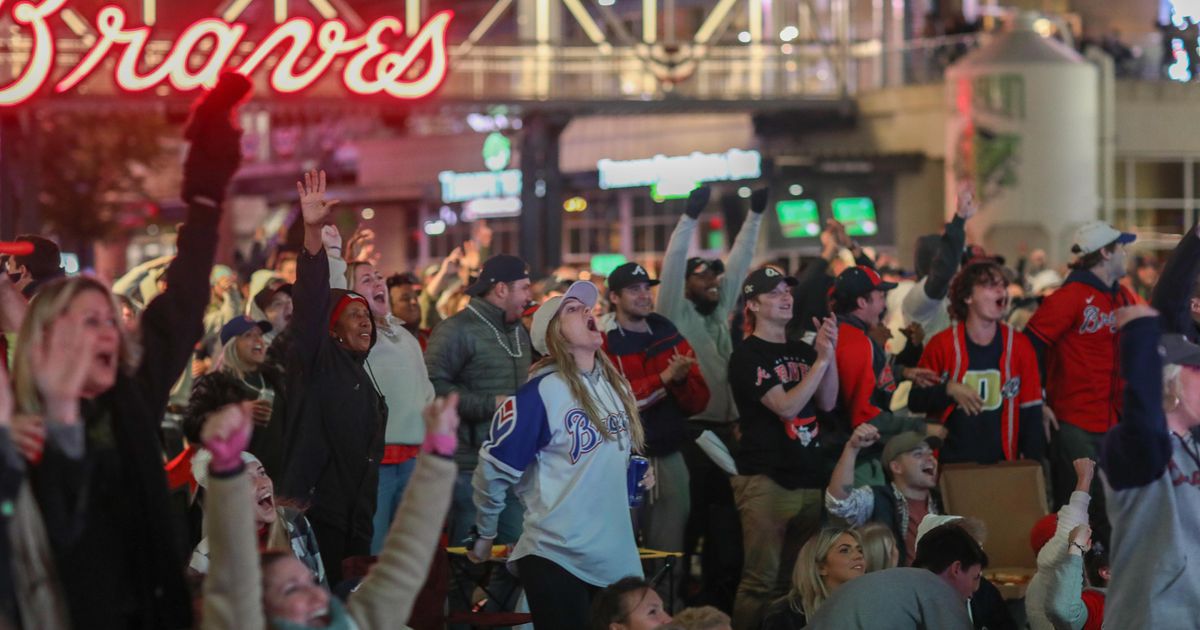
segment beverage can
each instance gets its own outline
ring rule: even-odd
[[[640,484],[642,480],[649,468],[649,460],[641,456],[635,455],[630,457],[627,472],[627,488],[629,507],[637,507],[641,505],[643,501],[644,491]]]

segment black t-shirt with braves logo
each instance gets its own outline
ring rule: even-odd
[[[763,396],[776,385],[783,385],[785,392],[798,385],[816,360],[816,352],[810,345],[800,342],[774,343],[750,335],[732,353],[729,365],[730,384],[740,416],[741,439],[736,459],[739,475],[764,474],[786,489],[823,488],[828,483],[830,468],[821,439],[814,401],[810,400],[796,417],[783,419],[762,403]]]

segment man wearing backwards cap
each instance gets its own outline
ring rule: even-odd
[[[941,446],[941,439],[918,432],[905,432],[891,438],[884,447],[881,459],[891,483],[854,486],[856,459],[860,451],[873,445],[880,439],[880,431],[870,423],[857,427],[842,451],[826,490],[825,505],[830,514],[845,521],[852,527],[859,527],[868,522],[879,522],[890,526],[896,539],[900,557],[900,566],[909,566],[914,556],[919,525],[927,514],[940,514],[941,501],[937,491],[937,461],[933,451]]]
[[[725,262],[687,257],[701,214],[708,205],[712,189],[703,185],[690,193],[685,210],[670,238],[664,257],[656,310],[677,326],[678,330],[694,349],[701,372],[711,394],[704,410],[692,417],[683,451],[691,479],[691,515],[688,526],[690,542],[704,537],[705,595],[731,606],[736,581],[740,536],[737,531],[738,517],[726,476],[693,441],[706,429],[712,431],[734,451],[733,422],[738,418],[728,381],[728,364],[733,348],[729,320],[737,303],[740,284],[750,270],[768,197],[768,188],[761,188],[752,194],[750,209]]]
[[[1055,504],[1062,505],[1068,501],[1076,480],[1073,461],[1080,458],[1096,458],[1105,433],[1118,422],[1122,385],[1118,370],[1118,341],[1115,311],[1120,307],[1137,303],[1137,296],[1117,282],[1126,274],[1126,245],[1135,241],[1135,235],[1121,232],[1101,220],[1081,226],[1076,233],[1072,250],[1078,256],[1063,286],[1045,299],[1028,323],[1025,331],[1033,345],[1044,375],[1043,382],[1046,394],[1043,410],[1050,441],[1048,451]],[[1104,496],[1097,481],[1093,483],[1090,512],[1098,539],[1107,544],[1109,531],[1104,511]]]
[[[616,311],[604,331],[604,350],[632,387],[646,431],[646,453],[656,470],[657,490],[640,508],[640,522],[645,547],[677,553],[683,549],[685,527],[690,507],[689,472],[680,451],[687,439],[686,422],[688,417],[703,410],[710,395],[690,345],[667,318],[654,312],[652,287],[659,284],[640,264],[629,262],[615,268],[607,278],[608,296]],[[677,575],[682,579],[683,563],[676,563]]]
[[[877,427],[885,439],[908,430],[944,437],[946,429],[937,423],[930,424],[921,419],[898,416],[891,413],[890,403],[897,384],[885,349],[866,333],[870,328],[879,324],[886,309],[886,292],[897,286],[893,283],[883,281],[874,269],[861,265],[844,270],[836,279],[831,295],[832,309],[838,319],[839,327],[836,361],[840,386],[839,393],[840,405],[848,430],[869,422]],[[860,462],[857,477],[859,483],[876,485],[883,483],[883,472],[879,462],[868,456]]]
[[[486,438],[489,423],[498,405],[525,383],[532,357],[529,335],[520,322],[521,314],[530,300],[530,281],[526,263],[518,257],[501,254],[489,258],[483,265],[477,281],[465,288],[470,300],[466,308],[437,325],[433,330],[426,349],[425,360],[430,380],[438,396],[445,396],[452,392],[460,394],[459,413],[462,421],[459,428],[457,462],[460,469],[449,517],[450,541],[457,544],[465,538],[475,518],[475,509],[471,499],[471,477],[477,464],[479,447]],[[509,506],[500,517],[499,543],[514,542],[521,532],[521,508],[513,493],[509,493]]]

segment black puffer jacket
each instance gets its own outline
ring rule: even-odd
[[[351,538],[370,541],[375,508],[379,463],[383,455],[386,405],[366,367],[366,353],[355,353],[344,348],[329,335],[331,313],[340,299],[353,292],[329,289],[328,259],[323,249],[316,255],[300,253],[294,290],[293,338],[289,355],[287,415],[281,494],[310,503],[307,517],[343,531]],[[376,331],[372,320],[371,346],[375,343]]]

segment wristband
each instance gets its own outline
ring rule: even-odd
[[[428,433],[421,447],[422,452],[435,454],[447,457],[453,456],[456,450],[457,444],[457,438],[455,434],[433,433]]]

